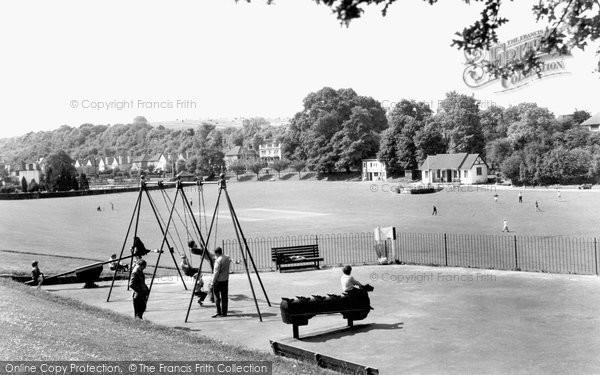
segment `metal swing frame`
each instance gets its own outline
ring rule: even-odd
[[[198,283],[201,278],[200,274],[207,249],[206,246],[209,242],[215,220],[218,220],[219,206],[220,201],[223,191],[225,195],[239,247],[240,253],[244,262],[244,266],[255,304],[259,319],[262,323],[262,316],[250,274],[248,260],[250,261],[269,307],[272,307],[257,268],[242,230],[237,216],[227,190],[227,185],[224,174],[221,174],[219,181],[209,182],[198,181],[197,183],[200,187],[204,184],[217,184],[219,189],[218,195],[209,231],[207,235],[206,242],[202,241],[203,248],[202,257],[200,262],[198,274],[195,280],[194,286],[192,289],[189,303],[185,319],[186,324],[187,323]]]
[[[142,200],[142,198],[145,194],[147,198],[163,236],[162,244],[158,252],[158,257],[155,264],[153,273],[149,288],[148,299],[150,294],[162,254],[166,245],[185,290],[187,289],[184,279],[174,254],[173,248],[168,240],[169,230],[177,200],[177,197],[181,195],[184,202],[185,202],[184,209],[192,210],[183,189],[183,183],[179,181],[173,182],[162,182],[164,181],[151,182],[145,181],[142,175],[140,179],[140,189],[138,195],[119,257],[115,261],[119,262],[123,259],[131,258],[128,278],[130,280],[133,266],[133,255],[122,257],[134,222],[135,220],[135,224],[133,238],[137,237]],[[175,185],[177,188],[177,192],[171,206],[170,211],[169,218],[165,227],[163,229],[163,221],[159,214],[155,203],[149,192],[149,187],[154,185],[159,189],[163,189],[169,185]],[[109,302],[112,292],[118,271],[118,266],[114,272],[106,303]],[[194,217],[192,213],[192,218],[200,236],[200,240],[202,244],[204,243],[202,236]],[[129,290],[129,284],[127,284],[127,290]]]

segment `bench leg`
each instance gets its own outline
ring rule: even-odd
[[[353,327],[353,320],[351,319],[347,319],[347,326],[349,327]]]
[[[298,339],[299,339],[299,332],[298,325],[294,324],[293,325],[293,338]]]

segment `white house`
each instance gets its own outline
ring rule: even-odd
[[[459,182],[465,184],[487,183],[488,166],[481,156],[478,154],[456,153],[458,154],[447,154],[429,155],[419,168],[422,172],[422,181],[424,184],[435,183],[444,183]]]
[[[11,172],[11,175],[18,177],[20,181],[24,177],[28,184],[33,180],[40,184],[41,176],[41,169],[38,163],[22,163],[19,169]]]
[[[385,162],[380,161],[376,159],[362,159],[362,181],[386,181],[387,178]]]
[[[129,171],[131,168],[132,162],[132,158],[131,156],[126,154],[121,154],[123,155],[118,155],[116,158],[118,166],[118,168],[122,171]]]
[[[259,145],[259,156],[261,160],[272,161],[276,160],[281,159],[282,154],[281,153],[281,143],[270,142],[263,144]]]
[[[107,166],[106,161],[106,159],[102,157],[101,157],[97,159],[98,170],[99,172],[103,172],[109,169]]]
[[[580,125],[586,127],[589,131],[593,131],[596,132],[600,131],[600,114],[599,112],[582,123]]]
[[[169,162],[163,153],[159,153],[151,157],[148,161],[148,166],[153,166],[155,170],[166,171],[170,170],[169,167]]]

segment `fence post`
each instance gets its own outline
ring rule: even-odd
[[[445,260],[445,265],[447,268],[448,264],[448,260],[447,243],[447,235],[448,234],[444,233],[444,242]]]
[[[597,240],[594,236],[594,249],[595,267],[595,271],[597,277],[598,275],[598,266],[597,249]]]
[[[519,269],[518,268],[518,263],[517,246],[517,237],[518,236],[514,235],[514,246],[515,264],[515,270]]]

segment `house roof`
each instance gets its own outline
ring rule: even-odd
[[[144,155],[136,157],[133,160],[134,163],[139,163],[144,161],[148,161],[149,160],[149,156],[147,155]]]
[[[163,153],[157,153],[157,154],[150,158],[149,161],[159,161],[161,157],[162,155],[163,157]]]
[[[239,156],[241,153],[242,146],[235,146],[225,153],[225,156]]]
[[[184,170],[184,171],[179,172],[177,175],[177,177],[195,177],[195,175]]]
[[[419,170],[454,169],[470,169],[480,155],[478,154],[457,153],[455,154],[445,154],[429,155],[419,168]]]
[[[600,112],[599,112],[582,123],[581,124],[582,126],[599,125],[600,123]]]

